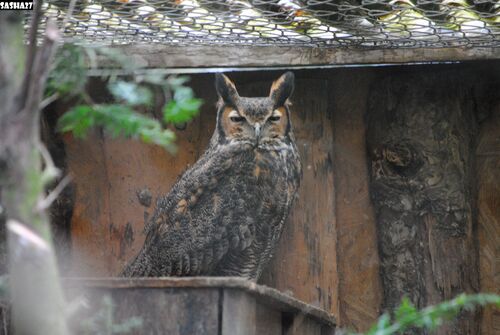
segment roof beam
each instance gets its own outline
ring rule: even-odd
[[[118,48],[122,54],[129,56],[142,68],[230,68],[257,67],[310,67],[354,65],[395,64],[430,63],[435,62],[451,62],[475,60],[489,60],[500,59],[500,48],[483,47],[467,48],[462,47],[446,48],[414,48],[382,49],[348,49],[293,46],[219,46],[215,45],[187,46],[179,46],[151,44],[114,45],[113,48]],[[102,59],[98,61],[99,68],[114,68],[119,67],[108,60]]]

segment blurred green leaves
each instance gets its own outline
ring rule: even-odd
[[[442,325],[444,321],[453,319],[463,310],[472,310],[479,306],[483,306],[492,304],[500,309],[500,296],[493,294],[480,294],[470,295],[462,294],[453,299],[419,310],[412,304],[408,298],[404,297],[401,304],[394,312],[394,316],[392,320],[389,314],[385,313],[380,317],[378,321],[365,335],[384,335],[399,334],[410,328],[420,328],[433,330]]]
[[[182,123],[190,121],[194,117],[198,114],[198,111],[202,104],[202,100],[194,98],[193,93],[191,89],[187,87],[180,86],[176,90],[174,94],[174,99],[168,102],[164,109],[164,121],[167,123]]]
[[[163,128],[160,122],[145,116],[136,112],[127,105],[109,104],[105,105],[77,105],[59,119],[59,129],[64,132],[72,132],[75,137],[81,138],[85,137],[90,128],[96,126],[101,126],[113,137],[123,136],[129,138],[134,138],[139,139],[147,143],[153,143],[164,147],[170,152],[175,152],[175,147],[173,143],[175,140],[175,134],[172,130]]]
[[[49,74],[46,86],[46,95],[52,95],[56,93],[61,96],[70,95],[78,95],[83,91],[87,82],[88,74],[88,67],[85,58],[86,53],[84,48],[75,45],[65,44],[58,51],[52,69]]]
[[[109,48],[87,48],[80,46],[68,44],[63,47],[57,56],[52,70],[49,77],[46,96],[57,94],[59,97],[75,99],[79,102],[59,119],[58,127],[61,132],[72,132],[76,138],[84,138],[92,127],[102,127],[104,131],[114,137],[122,136],[128,138],[140,139],[145,142],[162,146],[171,152],[175,152],[175,133],[166,127],[171,124],[180,124],[188,122],[198,115],[202,100],[195,97],[191,88],[185,85],[190,78],[182,76],[168,76],[164,74],[152,73],[133,74],[127,77],[112,75],[101,78],[107,82],[107,89],[113,99],[108,103],[94,103],[85,91],[89,78],[89,67],[95,63],[96,57],[106,57],[122,68],[133,73],[136,68],[128,57]],[[160,108],[163,115],[160,120],[149,117],[139,111],[150,110],[158,100],[166,102]],[[161,94],[163,99],[156,99],[156,94]]]
[[[125,104],[132,106],[136,106],[141,105],[150,106],[152,101],[153,94],[148,88],[137,85],[136,83],[119,80],[118,81],[109,83],[108,87],[113,96],[119,101]]]

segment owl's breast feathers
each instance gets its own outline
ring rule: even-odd
[[[265,252],[270,255],[273,250],[269,250],[281,233],[283,223],[293,202],[300,180],[300,162],[295,145],[291,143],[272,150],[264,150],[248,145],[229,145],[209,149],[191,168],[186,171],[173,187],[169,194],[157,201],[157,206],[150,222],[145,243],[141,251],[134,261],[128,265],[123,274],[127,276],[152,276],[222,274],[240,275],[248,277],[256,277],[256,267],[260,261],[258,255]],[[233,274],[232,268],[243,261],[247,263],[248,273],[240,264]]]

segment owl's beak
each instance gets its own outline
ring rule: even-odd
[[[260,137],[261,127],[260,122],[259,124],[258,122],[254,124],[255,134],[255,136],[257,140],[257,143]]]

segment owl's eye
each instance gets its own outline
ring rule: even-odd
[[[268,118],[268,120],[272,122],[275,122],[280,120],[281,116],[277,115],[274,115]]]
[[[244,121],[245,121],[245,117],[239,116],[231,116],[230,119],[231,121],[236,123],[240,123]]]

